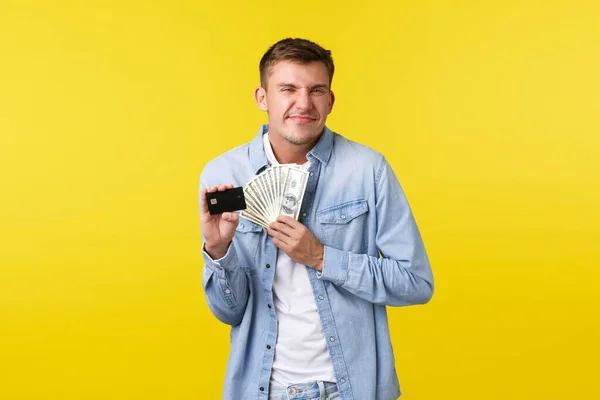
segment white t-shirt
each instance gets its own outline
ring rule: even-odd
[[[328,352],[325,338],[309,278],[308,272],[305,265],[294,262],[287,254],[278,249],[273,287],[274,305],[278,321],[278,332],[274,359],[271,376],[271,383],[282,386],[318,380],[336,382],[333,366]],[[280,164],[275,157],[267,133],[263,137],[263,144],[268,161],[272,165]],[[308,169],[309,165],[308,161],[300,167]]]

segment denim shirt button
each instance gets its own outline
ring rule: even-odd
[[[336,341],[334,340],[336,339],[332,336],[328,339],[332,342]]]
[[[321,301],[322,299],[323,301],[324,297],[323,295],[319,295],[318,297]]]

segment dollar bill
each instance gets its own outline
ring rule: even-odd
[[[246,209],[247,210],[243,210],[240,212],[240,216],[252,222],[265,228],[266,229],[268,229],[268,223],[261,218],[250,210]]]
[[[309,173],[295,164],[284,164],[270,167],[249,181],[244,188],[247,209],[240,211],[241,216],[267,229],[270,223],[275,221],[279,215],[286,215],[298,220]]]
[[[297,168],[289,168],[289,169],[283,192],[281,196],[281,203],[278,215],[286,215],[298,220],[299,215],[309,174],[307,171]]]
[[[261,186],[257,178],[255,178],[247,184],[247,185],[244,189],[244,195],[246,199],[246,203],[251,205],[258,210],[259,214],[265,217],[265,219],[268,219],[268,207],[267,200],[263,194]]]

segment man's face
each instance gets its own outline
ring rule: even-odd
[[[328,114],[332,111],[334,100],[334,94],[329,89],[329,78],[326,66],[321,62],[302,63],[293,61],[281,61],[273,66],[267,79],[266,88],[258,87],[255,93],[257,103],[260,109],[268,113],[270,135],[275,135],[294,145],[305,145],[316,141],[320,136],[324,128]]]

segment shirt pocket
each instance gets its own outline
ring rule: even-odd
[[[349,201],[323,209],[317,212],[316,217],[322,237],[327,245],[343,250],[360,252],[364,251],[364,245],[366,242],[362,239],[367,228],[367,217],[369,209],[367,201],[363,199]]]
[[[249,273],[255,273],[255,268],[254,267],[257,263],[256,259],[258,251],[258,247],[264,228],[261,226],[243,218],[240,218],[236,231],[234,242],[236,246],[236,251],[239,263],[242,269]]]

